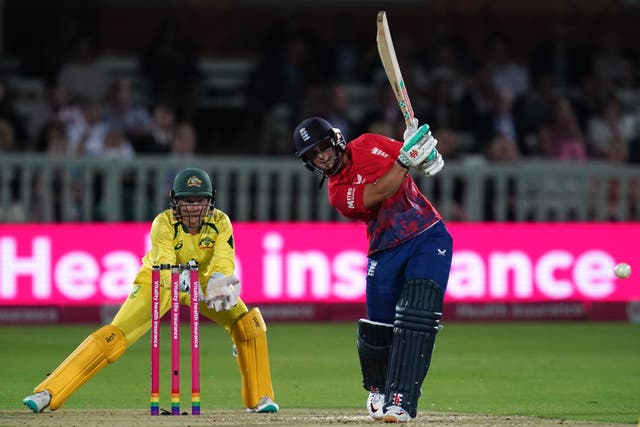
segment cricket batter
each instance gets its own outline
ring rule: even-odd
[[[444,162],[436,147],[437,141],[431,134],[428,125],[418,126],[417,119],[405,132],[403,143],[382,135],[366,133],[347,143],[340,130],[320,117],[310,117],[296,127],[293,137],[299,159],[315,174],[328,180],[328,200],[343,216],[366,223],[369,244],[366,283],[366,298],[367,318],[359,320],[357,342],[364,387],[368,392],[367,411],[372,418],[392,423],[405,423],[416,417],[421,386],[429,369],[436,336],[440,328],[443,300],[452,261],[452,239],[440,215],[421,192],[409,173],[410,166],[426,176],[433,176],[442,169]]]
[[[71,394],[109,364],[119,359],[125,351],[151,328],[151,273],[153,265],[168,264],[186,264],[193,259],[198,262],[200,283],[204,285],[200,313],[225,328],[237,350],[237,360],[242,380],[242,398],[248,412],[273,413],[280,409],[275,402],[270,372],[265,322],[258,308],[248,309],[240,297],[240,283],[234,275],[235,253],[232,225],[227,215],[214,207],[215,190],[208,174],[203,169],[189,168],[180,171],[174,178],[169,208],[155,217],[151,227],[151,248],[142,260],[142,266],[134,280],[132,291],[110,324],[102,327],[91,334],[46,378],[34,388],[34,393],[22,400],[36,414],[47,408],[58,410]],[[170,271],[162,271],[161,316],[170,309]],[[190,305],[186,276],[181,282],[180,303]]]

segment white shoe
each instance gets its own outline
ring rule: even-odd
[[[22,402],[30,409],[35,413],[39,413],[49,406],[51,399],[51,395],[46,391],[42,391],[29,396],[25,397]]]
[[[382,420],[384,415],[384,409],[385,398],[384,394],[376,392],[370,392],[367,401],[367,410],[370,417],[375,420]]]
[[[278,404],[273,401],[270,397],[265,395],[259,401],[257,406],[253,408],[248,408],[246,412],[261,413],[277,413],[279,409]]]
[[[388,407],[383,417],[383,421],[387,423],[407,423],[412,419],[406,410],[399,406],[392,405]]]

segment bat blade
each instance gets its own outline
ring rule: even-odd
[[[396,55],[385,11],[379,11],[377,15],[377,34],[376,41],[380,58],[404,119],[406,126],[412,124],[414,117],[414,113],[401,72]]]

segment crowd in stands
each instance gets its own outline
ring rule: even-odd
[[[590,46],[569,44],[558,30],[553,39],[525,52],[513,48],[507,34],[487,34],[483,48],[472,51],[460,40],[445,31],[429,45],[399,33],[394,42],[417,117],[430,125],[442,143],[439,147],[448,160],[471,155],[498,162],[510,162],[524,157],[578,162],[592,159],[621,164],[640,162],[640,102],[640,64],[630,46],[624,46],[618,34],[612,30]],[[47,86],[43,98],[25,113],[18,113],[12,102],[12,90],[7,79],[0,81],[0,152],[45,152],[55,155],[101,156],[126,159],[145,154],[191,155],[203,150],[200,146],[198,86],[203,77],[197,63],[201,58],[197,42],[177,20],[166,20],[143,52],[130,52],[137,57],[145,92],[142,98],[136,97],[129,78],[112,79],[97,62],[101,53],[95,38],[81,33],[72,37],[56,71],[42,74]],[[236,141],[226,141],[224,145],[257,154],[292,156],[290,132],[300,118],[320,114],[341,129],[348,139],[364,132],[377,132],[401,138],[403,121],[372,42],[360,43],[346,24],[339,22],[324,33],[296,28],[276,20],[255,51],[255,65],[244,86],[245,105],[242,124],[234,124]],[[355,108],[349,88],[355,84],[370,88],[375,95],[366,106]],[[205,119],[216,127],[226,126],[213,114]]]

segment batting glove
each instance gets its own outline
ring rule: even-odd
[[[440,153],[434,148],[434,158],[430,160],[427,160],[420,165],[416,168],[423,174],[428,177],[433,176],[439,172],[444,166],[444,161]]]
[[[429,125],[423,124],[414,133],[412,127],[408,127],[404,134],[410,137],[405,140],[399,154],[398,161],[401,165],[408,168],[411,167],[417,168],[426,160],[433,160],[435,157],[435,148],[437,144],[437,139],[431,134]]]
[[[418,131],[419,123],[418,119],[417,118],[413,118],[411,124],[408,124],[403,134],[403,141],[407,141],[409,139]]]

